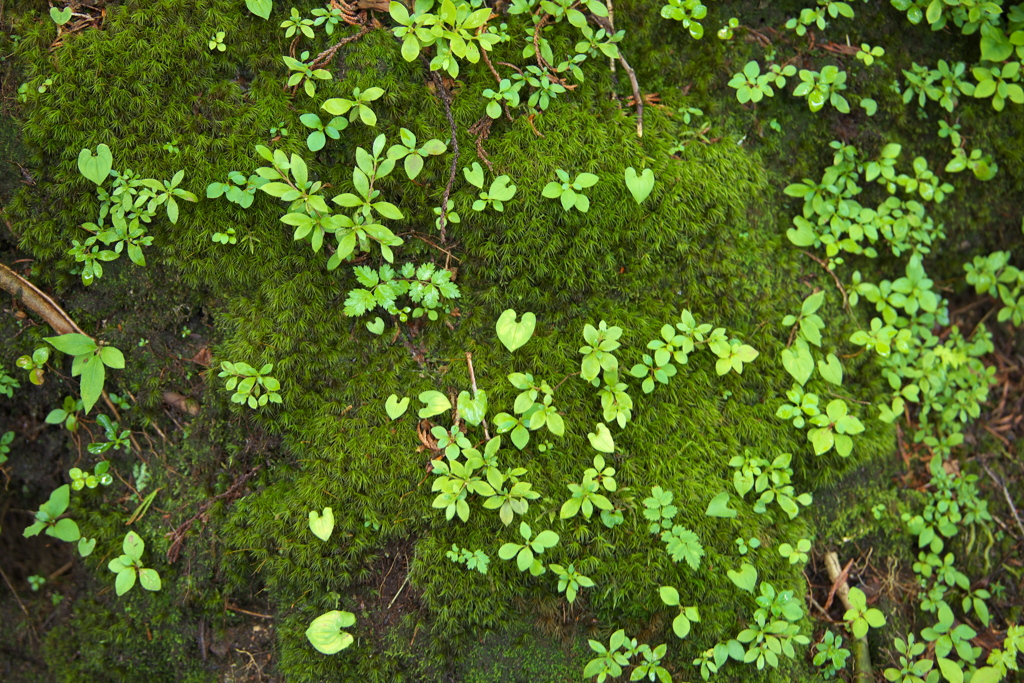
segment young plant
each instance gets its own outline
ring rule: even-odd
[[[14,441],[15,433],[12,431],[5,431],[0,437],[0,466],[8,461],[8,456],[10,452],[10,444]]]
[[[782,543],[779,547],[779,554],[784,558],[788,558],[790,564],[795,564],[806,563],[808,560],[808,553],[811,548],[811,541],[807,539],[800,539],[795,547],[788,543]]]
[[[145,547],[143,540],[132,530],[125,537],[123,543],[123,554],[109,562],[108,569],[116,574],[115,589],[117,595],[122,596],[134,586],[137,578],[144,589],[151,591],[161,591],[161,580],[159,574],[153,569],[144,567],[141,560]]]
[[[568,211],[572,208],[585,213],[590,209],[590,199],[582,193],[583,190],[594,186],[599,180],[599,176],[589,173],[580,173],[571,182],[569,173],[560,168],[555,170],[559,180],[550,182],[542,189],[542,196],[553,199],[560,199],[563,210]]]
[[[576,571],[572,563],[566,568],[556,564],[549,564],[549,569],[558,576],[558,592],[564,592],[569,603],[572,604],[575,600],[580,589],[594,587],[595,583],[591,579]]]
[[[586,345],[578,350],[584,357],[581,362],[581,378],[592,383],[595,387],[599,385],[598,375],[603,371],[607,372],[616,372],[618,368],[618,362],[613,352],[620,347],[618,340],[623,333],[623,329],[615,326],[609,327],[603,319],[595,329],[590,323],[585,325],[583,334]]]
[[[594,508],[611,511],[614,507],[605,496],[599,493],[599,484],[591,473],[596,471],[587,469],[581,484],[572,483],[567,486],[572,492],[572,497],[561,506],[560,513],[560,519],[566,519],[571,518],[582,511],[584,517],[589,520],[593,514]],[[604,462],[602,457],[601,464]]]
[[[293,38],[298,32],[310,39],[314,37],[314,33],[313,29],[314,21],[302,17],[297,9],[293,7],[290,11],[290,17],[281,23],[280,28],[286,29],[285,34],[285,38]]]
[[[797,86],[793,93],[796,97],[806,97],[811,112],[817,112],[828,102],[842,113],[850,113],[849,103],[839,92],[846,89],[846,81],[847,75],[845,71],[840,71],[837,66],[827,65],[819,72],[801,69],[798,74],[802,82]]]
[[[814,448],[815,455],[822,455],[835,447],[837,453],[846,458],[852,451],[853,441],[851,436],[864,432],[864,426],[858,418],[849,414],[846,402],[841,399],[835,399],[826,406],[826,413],[813,416],[809,421],[816,427],[809,430],[808,439]]]
[[[80,389],[84,410],[87,414],[102,394],[105,378],[105,368],[121,369],[125,367],[124,357],[121,351],[112,346],[99,344],[91,338],[83,334],[72,333],[54,337],[43,338],[58,350],[73,357],[71,377],[81,376]]]
[[[693,39],[701,39],[704,34],[704,26],[699,22],[707,16],[707,7],[699,0],[668,0],[667,4],[661,8],[660,13],[663,18],[679,21],[690,34]]]
[[[453,544],[451,550],[446,552],[446,557],[455,563],[465,565],[469,571],[475,570],[482,574],[486,575],[488,570],[490,559],[482,550],[470,551],[466,549],[460,549],[457,545]]]
[[[340,139],[340,132],[349,126],[349,122],[345,117],[335,116],[325,124],[316,113],[304,113],[298,118],[305,127],[312,129],[306,139],[306,143],[309,150],[315,152],[324,148],[328,137],[335,140]]]
[[[225,389],[234,392],[231,399],[232,403],[246,404],[252,409],[265,406],[268,402],[281,403],[282,399],[279,393],[280,387],[280,382],[270,374],[273,369],[273,364],[267,363],[258,370],[243,362],[233,363],[225,360],[221,365],[221,371],[217,377],[227,377]]]
[[[70,495],[70,487],[65,484],[54,490],[50,495],[49,500],[41,505],[35,515],[35,522],[26,528],[23,533],[25,538],[36,536],[45,529],[45,534],[66,542],[74,542],[81,538],[79,527],[75,521],[67,518],[59,519],[68,508]]]
[[[15,363],[16,366],[25,370],[29,373],[29,381],[35,385],[42,385],[44,381],[45,369],[45,365],[50,356],[50,351],[49,347],[44,345],[34,350],[31,356],[25,355],[18,358]]]
[[[476,211],[483,211],[489,206],[500,212],[504,211],[504,203],[512,199],[516,192],[517,186],[510,183],[510,178],[506,175],[499,176],[492,181],[488,190],[484,191],[484,173],[478,162],[474,162],[472,166],[463,169],[464,176],[469,183],[480,189],[479,199],[475,200],[471,208]]]
[[[254,174],[247,177],[238,171],[233,171],[228,174],[228,183],[213,182],[207,186],[206,197],[210,199],[215,199],[223,196],[229,201],[245,209],[252,205],[256,190],[269,181],[261,176]],[[233,228],[228,230],[233,233]]]
[[[842,637],[833,634],[831,630],[826,630],[820,643],[815,644],[817,652],[813,658],[813,663],[821,668],[823,677],[827,679],[834,677],[840,671],[845,669],[847,660],[851,655],[850,651],[842,646],[843,642]]]
[[[437,139],[431,139],[424,142],[422,146],[417,149],[417,138],[412,132],[405,128],[400,128],[400,144],[391,145],[387,153],[388,159],[395,161],[404,158],[404,168],[409,179],[413,179],[418,176],[424,165],[425,156],[434,156],[442,154],[448,149],[445,143]]]
[[[67,395],[63,401],[62,407],[50,411],[44,421],[48,424],[59,424],[64,423],[65,428],[71,432],[75,432],[78,427],[78,420],[77,413],[84,408],[83,402],[79,399],[77,400]]]
[[[344,314],[348,316],[359,316],[379,306],[405,323],[410,315],[417,319],[425,314],[432,321],[438,319],[438,310],[448,312],[450,300],[459,298],[461,294],[457,285],[451,281],[452,271],[437,268],[432,262],[417,265],[406,262],[397,272],[390,264],[385,264],[375,271],[367,266],[357,266],[353,270],[357,280],[363,287],[349,291],[344,304]],[[397,308],[397,298],[406,294],[417,305],[415,309],[409,307]]]
[[[490,118],[495,119],[500,118],[502,111],[502,103],[510,107],[517,107],[520,103],[520,97],[519,92],[524,85],[524,81],[518,80],[514,83],[508,79],[501,79],[497,90],[490,88],[483,89],[482,95],[489,100],[486,106],[486,113]]]
[[[332,655],[352,645],[355,640],[351,634],[343,630],[354,625],[356,621],[355,617],[351,612],[334,610],[321,615],[312,621],[305,633],[308,640],[315,649],[323,654]]]
[[[537,557],[545,551],[557,545],[559,541],[558,535],[550,530],[541,531],[534,537],[531,527],[525,521],[520,524],[519,532],[526,544],[519,544],[510,542],[502,545],[499,550],[499,557],[504,560],[509,560],[515,557],[520,572],[530,571],[533,576],[539,576],[545,572],[545,568]]]
[[[208,43],[209,50],[212,51],[217,50],[221,52],[225,52],[226,48],[223,41],[226,35],[225,31],[219,31],[210,36]]]
[[[378,99],[384,95],[385,91],[378,87],[370,87],[365,90],[355,87],[352,93],[352,99],[342,98],[332,98],[325,101],[320,107],[332,116],[343,116],[347,114],[350,122],[354,123],[358,118],[366,126],[376,126],[377,120],[376,115],[368,104]]]
[[[742,104],[749,102],[758,103],[765,97],[774,97],[773,83],[777,88],[785,88],[787,78],[797,73],[796,66],[788,65],[781,67],[772,63],[770,72],[761,73],[760,66],[757,61],[752,60],[745,65],[742,71],[735,74],[727,85],[737,90],[737,100]]]
[[[659,590],[660,597],[663,603],[670,607],[679,607],[679,613],[673,620],[673,630],[677,637],[684,640],[690,632],[692,623],[700,621],[700,617],[698,607],[694,606],[684,606],[681,604],[680,597],[678,590],[670,586],[662,586]]]
[[[880,610],[867,607],[867,599],[862,590],[856,587],[851,587],[848,595],[851,606],[845,613],[843,618],[855,638],[863,638],[867,633],[869,628],[879,628],[885,625],[886,619]]]
[[[120,430],[117,422],[111,421],[109,417],[104,414],[97,415],[97,424],[103,428],[107,441],[102,443],[90,443],[87,448],[88,452],[95,455],[104,453],[111,449],[116,449],[126,451],[130,450],[130,430]]]
[[[314,97],[316,92],[315,80],[332,80],[331,72],[323,68],[312,69],[312,62],[308,62],[310,55],[309,51],[303,51],[298,59],[286,55],[281,57],[291,73],[287,82],[288,87],[297,87],[301,85],[308,97]]]

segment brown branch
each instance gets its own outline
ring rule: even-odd
[[[445,86],[440,76],[435,70],[431,74],[444,107],[446,117],[449,123],[452,142],[453,154],[448,181],[446,185],[442,200],[440,222],[440,235],[442,244],[446,242],[446,235],[448,204],[456,176],[457,167],[460,153],[457,138],[457,130],[451,108],[451,94]]]
[[[1024,539],[1024,526],[1016,508],[1004,482],[1001,481],[990,469],[985,462],[981,462],[982,467],[997,486],[1001,489],[1017,525],[1021,532]]]
[[[802,249],[801,252],[816,262],[831,275],[837,287],[842,294],[844,309],[850,312],[847,293],[846,293],[845,289],[833,270],[828,267],[827,263],[815,255]]]
[[[638,137],[642,137],[643,131],[643,111],[644,103],[640,93],[639,85],[634,70],[628,63],[620,49],[619,54],[619,61],[626,72],[632,87],[634,99],[636,100],[637,114],[637,133]]]
[[[466,359],[471,380],[471,384],[473,391],[474,399],[477,397],[478,391],[472,360],[472,355],[470,352],[466,352]],[[485,417],[482,421],[486,439],[490,441],[489,429]]]
[[[20,276],[4,264],[0,263],[0,288],[6,291],[14,298],[19,300],[33,312],[40,316],[58,335],[74,333],[86,335],[62,308],[56,304],[53,300],[34,285]]]
[[[223,499],[229,499],[237,495],[244,484],[262,469],[262,465],[258,465],[239,478],[224,492],[206,500],[200,504],[198,512],[174,530],[165,535],[172,540],[167,552],[168,563],[173,563],[179,558],[186,534],[194,522],[201,519],[205,522],[208,518],[208,511],[216,501]]]
[[[824,558],[828,574],[834,585],[834,589],[847,609],[853,609],[848,597],[849,587],[843,574],[848,571],[852,563],[852,559],[847,565],[845,570],[841,570],[836,552],[827,552]],[[856,666],[855,677],[856,683],[869,683],[873,682],[871,660],[866,637],[853,640],[853,647]]]
[[[343,39],[333,46],[318,54],[310,65],[311,69],[321,68],[327,64],[334,56],[337,51],[344,45],[359,39],[368,33],[371,29],[371,24],[364,21],[361,28],[357,33]]]

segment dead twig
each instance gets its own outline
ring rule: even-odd
[[[472,355],[470,352],[466,352],[466,358],[471,381],[471,385],[473,390],[474,398],[475,399],[478,393],[477,385],[472,360]],[[482,421],[485,433],[485,437],[489,442],[490,438],[488,426],[485,417]]]
[[[243,485],[262,469],[262,465],[257,465],[251,470],[237,479],[226,491],[202,502],[199,507],[199,511],[185,522],[166,535],[171,541],[167,554],[167,561],[172,564],[179,558],[186,534],[196,520],[208,521],[208,511],[217,500],[232,499],[237,497]]]
[[[431,71],[431,75],[437,89],[438,95],[442,101],[446,117],[449,122],[453,152],[448,181],[446,185],[442,200],[440,222],[440,235],[442,244],[446,242],[446,233],[448,206],[450,195],[454,184],[460,154],[457,137],[457,130],[451,108],[451,95],[437,71]]]
[[[986,463],[982,461],[981,465],[988,475],[1001,490],[1019,529],[1024,539],[1024,525],[1022,522],[1017,509],[1012,499],[1004,482],[993,473]]]

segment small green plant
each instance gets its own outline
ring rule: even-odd
[[[345,117],[335,116],[325,124],[316,113],[305,113],[299,116],[300,122],[308,128],[314,129],[307,135],[306,143],[309,150],[315,152],[324,148],[328,137],[335,140],[340,139],[340,132],[349,126],[349,122]]]
[[[571,604],[574,602],[580,589],[583,588],[591,588],[596,585],[591,579],[576,571],[575,566],[571,564],[564,568],[560,565],[556,564],[551,564],[547,566],[558,578],[558,583],[557,590],[561,593],[565,593],[567,601]]]
[[[503,560],[510,560],[516,558],[517,566],[522,573],[528,571],[534,576],[539,576],[545,572],[545,568],[537,556],[543,554],[545,550],[555,547],[559,541],[559,536],[551,530],[540,531],[535,537],[530,526],[525,521],[520,523],[519,532],[525,543],[521,544],[509,542],[502,545],[499,550],[499,557]]]
[[[811,443],[816,455],[821,455],[834,448],[839,455],[846,457],[852,452],[853,442],[851,436],[862,433],[865,429],[863,423],[856,417],[849,414],[846,402],[841,399],[835,399],[826,406],[825,413],[816,415],[810,418],[810,423],[816,426],[808,431],[808,439]]]
[[[573,495],[561,506],[559,518],[566,519],[574,517],[577,513],[582,512],[584,517],[589,520],[595,508],[609,511],[613,510],[613,506],[606,496],[599,493],[600,485],[593,474],[597,470],[587,469],[581,484],[570,483],[568,487]],[[614,480],[609,477],[604,478],[605,487],[611,486],[608,491],[614,490]],[[597,456],[594,461],[596,466],[600,458],[600,467],[604,467],[604,460],[602,456]],[[614,475],[614,468],[604,468],[611,471]]]
[[[446,552],[446,557],[450,560],[459,564],[465,565],[468,570],[475,570],[482,574],[487,575],[490,558],[481,550],[470,551],[466,549],[462,549],[453,543],[451,550]]]
[[[370,87],[365,90],[355,87],[352,93],[352,99],[342,98],[332,98],[325,101],[321,106],[323,110],[334,116],[341,116],[348,115],[350,124],[359,120],[366,126],[376,126],[377,120],[376,115],[368,104],[378,99],[384,95],[385,91],[378,87]]]
[[[228,244],[233,245],[237,243],[236,231],[232,228],[228,228],[223,232],[214,232],[211,236],[212,242],[228,245]]]
[[[122,546],[124,554],[108,562],[108,569],[116,574],[115,585],[115,591],[118,596],[122,596],[134,586],[137,579],[144,589],[151,591],[161,591],[161,579],[156,570],[145,567],[142,563],[141,558],[145,548],[144,542],[134,531],[130,531],[125,537]]]
[[[48,346],[41,346],[33,351],[31,355],[23,355],[16,360],[16,366],[25,370],[29,373],[29,381],[35,385],[42,385],[44,381],[45,369],[45,365],[50,357],[50,350]]]
[[[834,677],[840,671],[845,669],[847,660],[851,654],[849,650],[843,647],[843,637],[833,634],[831,630],[826,630],[821,641],[815,645],[817,651],[813,658],[813,663],[821,668],[823,677],[827,679]]]
[[[61,352],[73,356],[72,377],[81,375],[80,390],[84,410],[87,414],[102,394],[105,380],[105,368],[121,369],[125,367],[124,357],[121,351],[112,346],[99,344],[91,338],[82,334],[73,333],[54,337],[43,338]]]
[[[808,539],[800,539],[797,543],[795,547],[788,543],[782,543],[779,547],[779,553],[783,558],[787,558],[791,564],[802,564],[808,562],[808,553],[811,548],[811,541]]]
[[[797,73],[796,67],[792,65],[780,66],[772,63],[770,72],[761,73],[760,66],[757,61],[752,60],[745,65],[742,71],[735,74],[729,82],[728,85],[736,89],[737,100],[742,104],[749,102],[758,103],[765,97],[774,97],[773,83],[779,90],[786,86],[786,77],[790,77]]]
[[[438,268],[431,261],[417,266],[411,263],[404,264],[397,271],[387,263],[375,270],[367,266],[358,266],[353,269],[356,279],[362,287],[349,291],[344,304],[344,314],[348,316],[359,316],[379,306],[403,322],[407,321],[410,314],[414,319],[425,315],[431,320],[438,320],[439,311],[449,312],[449,301],[462,296],[457,285],[451,281],[452,271]],[[397,308],[397,298],[406,294],[418,306]]]
[[[130,430],[119,430],[119,426],[117,422],[111,421],[109,417],[104,414],[97,415],[97,424],[103,428],[107,441],[102,443],[90,443],[87,449],[89,453],[96,455],[104,453],[111,449],[117,449],[127,451],[130,449]]]
[[[356,621],[354,614],[346,611],[333,610],[318,617],[312,621],[305,634],[310,643],[315,649],[323,654],[332,655],[352,645],[355,640],[351,634],[343,630],[354,625]]]
[[[308,97],[314,97],[316,92],[315,80],[331,80],[332,76],[329,71],[321,68],[314,69],[309,61],[309,51],[303,51],[298,59],[286,55],[282,56],[282,60],[291,72],[287,82],[287,86],[296,88],[301,85]]]
[[[597,328],[587,323],[584,328],[583,334],[586,344],[578,350],[584,356],[581,362],[581,378],[595,386],[599,386],[599,375],[603,372],[618,372],[618,361],[613,352],[620,347],[619,339],[624,331],[616,326],[609,327],[605,321],[601,320]]]
[[[821,72],[802,69],[797,73],[802,82],[795,88],[793,95],[799,97],[806,97],[811,112],[817,112],[828,102],[842,113],[850,113],[849,102],[839,92],[846,89],[847,73],[832,65],[828,65],[822,68]]]
[[[20,383],[12,376],[8,375],[4,367],[0,364],[0,394],[9,398],[13,398],[14,390],[20,388]]]
[[[481,50],[488,51],[501,40],[500,36],[488,31],[478,31],[490,20],[491,10],[486,7],[474,10],[469,2],[454,3],[450,0],[444,0],[434,13],[434,0],[421,0],[414,5],[412,16],[406,7],[398,2],[391,2],[389,8],[391,18],[398,25],[393,29],[394,35],[402,40],[401,54],[406,61],[413,61],[425,49],[432,46],[436,48],[435,55],[430,61],[431,71],[445,70],[451,78],[457,78],[460,72],[459,58],[474,64],[479,63]]]
[[[617,678],[623,674],[623,667],[628,666],[630,660],[638,650],[635,638],[631,641],[626,636],[624,630],[620,629],[613,633],[606,648],[603,643],[593,640],[588,641],[590,648],[599,655],[585,666],[583,674],[585,678],[597,677],[597,683],[604,683],[609,678]],[[620,652],[624,645],[626,650]]]
[[[74,520],[67,518],[60,519],[69,506],[70,494],[70,486],[66,484],[59,487],[52,492],[47,502],[41,505],[35,515],[35,522],[26,528],[23,534],[26,538],[35,536],[45,529],[46,535],[68,542],[77,541],[81,536],[78,525]]]
[[[511,200],[517,192],[517,186],[510,183],[510,177],[506,175],[499,176],[492,181],[490,187],[485,191],[485,182],[483,169],[478,162],[474,162],[471,167],[463,168],[463,174],[469,183],[481,190],[479,194],[479,199],[475,200],[472,206],[473,211],[483,211],[490,206],[501,213],[504,209],[504,203]]]
[[[885,625],[886,619],[880,610],[867,607],[867,599],[862,590],[856,587],[851,587],[848,595],[851,606],[844,614],[843,618],[855,638],[863,638],[867,633],[869,628],[879,628]]]
[[[293,7],[290,10],[290,17],[281,23],[280,28],[285,29],[285,38],[291,38],[299,33],[310,39],[314,38],[314,20],[303,18],[297,9]]]
[[[314,27],[324,26],[325,32],[328,36],[333,35],[335,28],[338,24],[343,23],[343,14],[340,8],[332,6],[328,6],[323,8],[314,8],[311,13],[316,18],[313,22]]]
[[[396,161],[404,158],[404,168],[409,180],[416,178],[423,168],[425,157],[441,155],[447,151],[447,145],[439,139],[431,139],[424,142],[421,146],[417,148],[417,138],[412,132],[405,128],[400,128],[400,143],[391,146],[387,153],[388,159]]]
[[[679,21],[694,39],[701,39],[704,34],[704,26],[699,22],[707,16],[707,7],[699,0],[668,0],[667,4],[662,7],[660,13],[663,18]]]
[[[977,66],[971,70],[978,83],[973,92],[975,98],[984,99],[991,98],[993,110],[1002,111],[1007,100],[1019,104],[1024,103],[1024,89],[1016,81],[1020,81],[1021,73],[1021,62],[1011,61],[1001,66],[994,65],[990,67]]]
[[[223,41],[226,35],[225,31],[217,31],[216,33],[210,36],[208,43],[208,47],[210,51],[219,50],[217,51],[223,52],[227,49]]]
[[[113,482],[113,478],[109,472],[110,462],[106,460],[101,460],[95,467],[92,473],[82,470],[76,467],[69,470],[69,477],[72,479],[71,488],[76,491],[81,490],[86,487],[94,489],[101,484],[107,486]]]
[[[525,82],[519,79],[513,83],[510,79],[501,79],[498,85],[498,89],[487,88],[482,91],[483,97],[489,100],[486,106],[486,113],[491,119],[496,119],[501,116],[503,104],[513,108],[519,106],[520,102],[520,92]]]
[[[0,466],[8,461],[8,456],[11,451],[10,446],[14,439],[15,435],[14,431],[5,431],[0,437]]]
[[[78,420],[77,413],[84,409],[84,405],[81,399],[77,400],[70,396],[66,396],[63,401],[62,406],[49,412],[45,419],[46,424],[59,424],[64,423],[65,428],[71,432],[75,432],[78,428]]]
[[[285,122],[278,122],[276,126],[272,126],[269,130],[269,133],[272,138],[277,137],[288,137],[289,132],[286,126]]]
[[[885,55],[885,49],[877,45],[873,47],[865,43],[862,43],[859,48],[855,56],[859,60],[863,62],[866,66],[870,66],[878,59]]]
[[[210,199],[215,199],[223,196],[229,201],[245,209],[249,208],[253,202],[256,190],[269,181],[261,176],[254,174],[247,177],[238,171],[233,171],[228,174],[228,183],[213,182],[207,186],[206,197]],[[233,229],[228,229],[227,233],[233,233]]]
[[[281,403],[282,399],[279,393],[280,387],[280,382],[270,374],[273,369],[273,364],[267,363],[257,370],[246,363],[223,361],[218,377],[227,378],[225,386],[226,390],[234,392],[231,398],[232,403],[246,404],[253,409],[264,406],[268,403]]]
[[[559,180],[550,182],[543,188],[542,195],[547,198],[560,200],[563,210],[568,211],[573,208],[585,213],[590,209],[590,200],[582,191],[594,186],[600,178],[596,175],[589,173],[580,173],[571,182],[568,172],[560,168],[555,170]]]
[[[741,537],[734,539],[734,542],[737,546],[738,551],[740,555],[745,555],[752,550],[758,548],[761,544],[759,539],[755,537],[752,537],[746,540]]]
[[[684,640],[689,634],[691,629],[692,623],[699,622],[700,618],[698,607],[694,606],[682,606],[679,591],[672,586],[662,586],[659,590],[659,594],[661,599],[664,604],[670,607],[679,607],[679,613],[673,620],[673,630],[677,637]]]
[[[28,582],[32,591],[37,592],[46,582],[46,578],[40,575],[32,575],[26,578]]]

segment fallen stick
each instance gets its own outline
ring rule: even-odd
[[[866,636],[852,641],[855,663],[855,675],[854,680],[858,683],[873,683],[872,668]],[[849,587],[846,581],[836,553],[828,551],[824,558],[826,566],[830,579],[836,586],[836,594],[847,610],[852,609],[852,605],[849,600]]]

